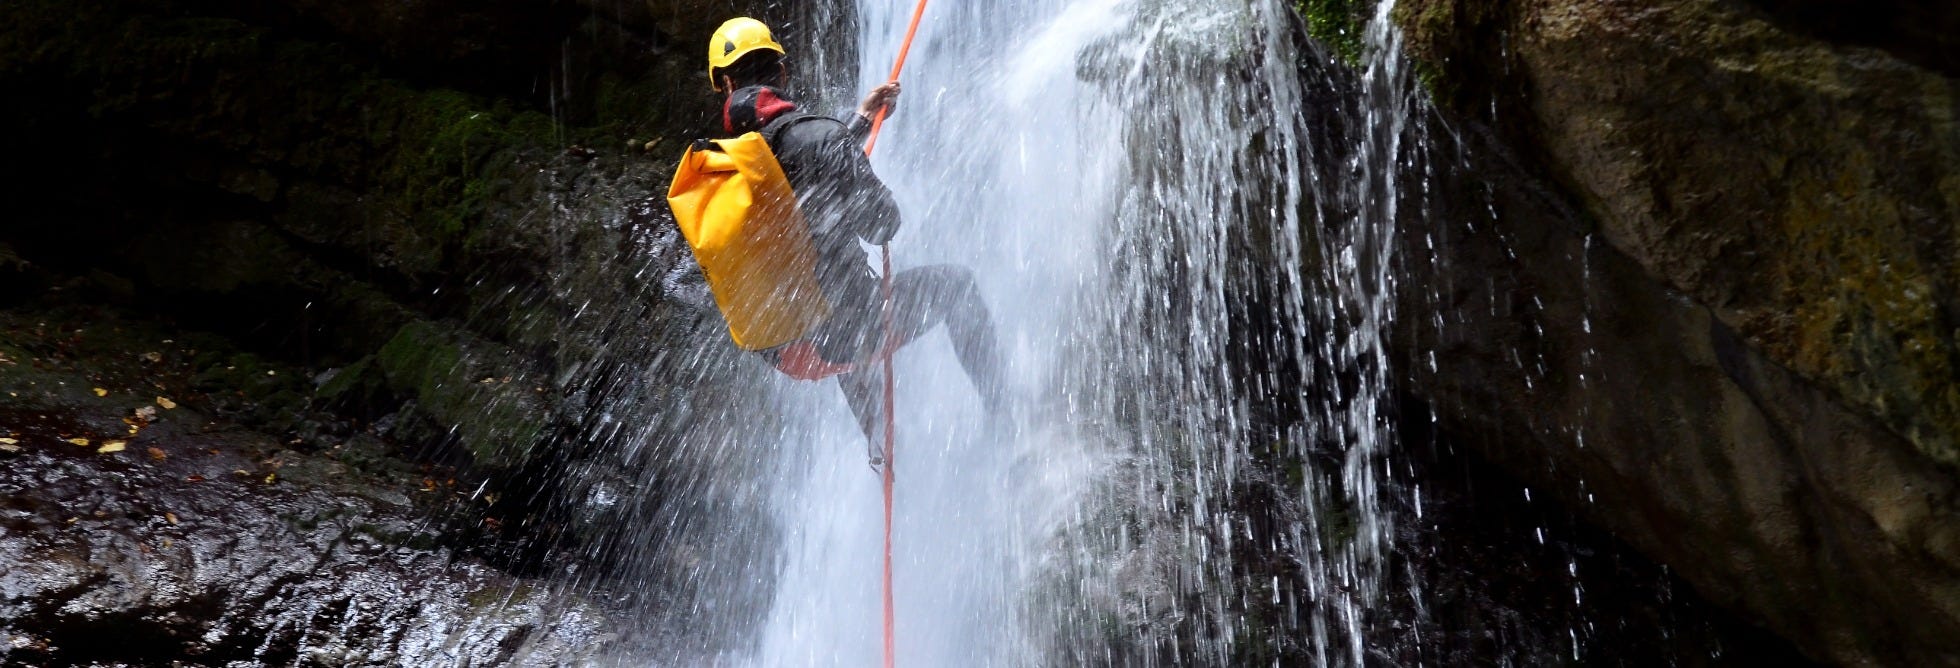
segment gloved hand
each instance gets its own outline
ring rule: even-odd
[[[861,102],[857,108],[856,113],[868,120],[875,120],[880,109],[884,109],[887,117],[895,113],[897,99],[900,92],[900,84],[896,81],[891,81],[880,85],[870,91]]]

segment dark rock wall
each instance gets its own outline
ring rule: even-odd
[[[699,308],[667,298],[687,261],[659,203],[672,153],[711,124],[715,108],[694,45],[724,16],[751,10],[794,26],[811,25],[800,8],[741,3],[388,2],[384,3],[103,2],[84,5],[30,0],[0,7],[0,84],[24,104],[6,105],[0,181],[12,209],[0,239],[7,258],[4,297],[18,304],[62,289],[61,302],[95,301],[177,318],[232,336],[247,349],[313,367],[341,369],[318,397],[371,419],[402,411],[406,441],[444,440],[482,462],[509,468],[540,435],[574,428],[588,390],[622,338],[626,348],[704,341]],[[787,35],[814,41],[821,31],[813,28]]]
[[[352,438],[376,457],[437,467],[427,503],[369,502],[327,489],[322,479],[276,478],[234,498],[195,485],[170,498],[236,502],[207,512],[268,536],[262,549],[208,550],[178,535],[189,557],[269,574],[227,590],[175,553],[109,566],[90,556],[157,541],[156,526],[110,527],[81,542],[62,537],[58,511],[92,479],[121,477],[123,470],[44,457],[68,435],[18,436],[23,472],[74,470],[73,482],[49,486],[10,478],[9,556],[58,555],[101,596],[116,596],[118,569],[160,573],[166,586],[196,594],[153,603],[139,590],[81,622],[41,609],[65,595],[33,588],[66,576],[6,581],[22,637],[55,638],[64,649],[36,660],[79,661],[76,624],[177,615],[188,621],[143,627],[166,635],[222,619],[242,619],[218,646],[178,650],[284,664],[294,653],[256,653],[238,643],[325,647],[269,627],[329,623],[287,603],[345,584],[327,605],[377,610],[359,624],[413,627],[515,582],[474,558],[525,576],[569,562],[606,566],[637,558],[639,606],[686,611],[687,601],[670,597],[710,542],[714,521],[674,522],[671,515],[755,512],[711,494],[699,469],[740,451],[690,427],[755,399],[733,390],[762,371],[731,355],[660,200],[674,155],[715,121],[699,46],[721,19],[750,12],[778,24],[793,49],[849,49],[832,24],[845,19],[800,3],[534,0],[270,3],[196,0],[69,2],[25,0],[0,4],[0,86],[11,102],[0,106],[0,195],[0,316],[106,333],[110,322],[153,322],[171,332],[140,344],[214,334],[186,372],[206,381],[176,399],[269,450],[285,449],[278,461],[328,465]],[[300,521],[347,505],[345,525],[415,526],[469,557],[414,550],[343,555],[347,527],[318,531]],[[41,382],[12,367],[70,364],[82,384],[104,361],[71,359],[28,327],[0,335],[0,381]],[[431,580],[425,608],[408,599],[364,600],[359,593],[415,576],[393,560],[466,559],[462,581]],[[388,663],[373,652],[438,650],[406,636],[378,635],[319,661]],[[73,417],[87,395],[0,396],[0,409]],[[543,637],[517,624],[474,636],[471,662]],[[136,475],[107,495],[126,506],[168,482]],[[189,446],[188,436],[152,432],[130,448]],[[384,488],[399,482],[354,470],[347,484]],[[583,587],[605,587],[603,568],[584,571]],[[282,563],[311,553],[323,571]],[[553,649],[541,661],[574,660]],[[372,579],[342,577],[372,567]]]
[[[1416,388],[1462,433],[1482,435],[1484,450],[1603,522],[1717,599],[1749,612],[1814,655],[1848,663],[1949,664],[1960,660],[1960,561],[1955,559],[1960,384],[1956,386],[1956,222],[1960,222],[1960,84],[1950,77],[1951,39],[1929,27],[1953,20],[1953,11],[1920,4],[1901,16],[1860,8],[1858,24],[1824,20],[1851,11],[1828,2],[1801,10],[1793,3],[1410,0],[1397,9],[1417,61],[1466,153],[1441,210],[1413,226],[1411,249],[1435,241],[1435,253],[1409,261],[1421,279],[1410,309],[1443,314],[1440,327],[1412,326],[1404,339]],[[1924,16],[1909,30],[1891,19]]]

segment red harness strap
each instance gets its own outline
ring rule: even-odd
[[[776,366],[778,370],[794,379],[802,381],[817,381],[850,372],[855,368],[853,364],[836,364],[824,359],[819,353],[813,343],[807,340],[799,340],[786,346],[778,352]]]
[[[822,356],[812,341],[804,339],[786,345],[775,353],[775,367],[784,374],[798,381],[820,381],[834,376],[854,372],[857,364],[831,362]],[[897,346],[888,338],[884,345],[872,356],[858,364],[878,363],[888,360],[896,351]]]

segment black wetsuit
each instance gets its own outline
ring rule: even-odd
[[[860,241],[875,245],[887,243],[900,227],[900,212],[888,188],[878,179],[862,149],[871,123],[854,113],[845,121],[800,113],[773,88],[758,86],[736,90],[724,110],[724,128],[731,136],[754,130],[762,130],[798,199],[799,207],[808,223],[819,258],[816,277],[832,307],[831,317],[806,337],[829,363],[857,365],[853,371],[839,376],[839,382],[867,437],[873,437],[879,424],[882,369],[874,361],[881,339],[882,289]],[[897,272],[893,282],[893,339],[902,346],[944,321],[964,369],[990,410],[999,410],[1003,399],[1001,360],[992,320],[969,269],[953,265],[934,265]],[[763,351],[773,362],[776,351]]]

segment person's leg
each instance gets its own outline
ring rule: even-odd
[[[959,266],[937,265],[900,271],[893,279],[892,348],[904,346],[944,322],[963,368],[990,412],[1000,413],[1006,405],[1003,363],[991,318],[970,271]],[[882,335],[882,301],[877,301],[869,311],[838,311],[817,341],[824,358],[839,362],[850,360],[858,367],[852,372],[838,376],[839,386],[869,442],[874,462],[883,458],[883,364],[875,358]]]
[[[967,268],[951,265],[935,265],[901,271],[893,279],[893,335],[901,345],[908,343],[940,323],[944,323],[963,368],[989,410],[998,412],[1005,402],[1004,369],[995,327],[971,272]]]
[[[838,383],[867,440],[867,450],[871,464],[875,467],[881,466],[884,460],[883,417],[883,372],[881,364],[871,363],[859,367],[851,372],[837,376]]]

